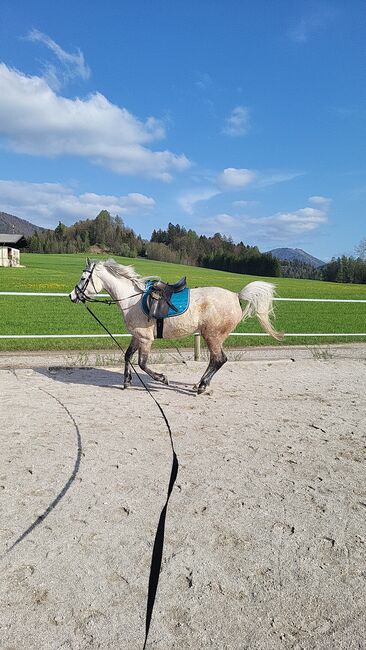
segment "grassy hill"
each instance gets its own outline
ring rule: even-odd
[[[18,297],[0,296],[0,334],[60,334],[103,333],[82,305],[73,305],[67,297]],[[85,261],[85,255],[54,255],[22,254],[23,268],[0,268],[0,291],[50,292],[69,293],[80,278]],[[289,333],[324,332],[365,332],[365,319],[366,304],[343,303],[317,303],[275,302],[276,328]],[[114,257],[122,264],[133,264],[141,275],[159,275],[166,281],[174,282],[185,274],[190,287],[205,286],[220,286],[237,292],[256,277],[136,258],[132,259]],[[366,299],[366,286],[329,283],[319,281],[276,278],[278,297],[356,299]],[[38,339],[20,340],[0,339],[0,350],[31,349],[73,349],[112,348],[113,342],[106,339]],[[94,310],[115,334],[126,331],[117,307],[113,306],[95,305]],[[242,347],[250,345],[279,345],[272,338],[254,337],[230,337],[225,345]],[[285,338],[285,344],[344,342],[353,340],[360,341],[362,337],[346,338],[304,338]],[[238,325],[237,331],[256,333],[262,331],[254,318]],[[192,346],[192,337],[170,342],[166,341],[154,343],[165,347],[169,345]],[[259,278],[272,282],[274,278]]]

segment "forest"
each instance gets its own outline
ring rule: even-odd
[[[257,246],[250,246],[242,242],[236,243],[229,237],[216,232],[213,236],[199,235],[194,230],[170,223],[166,229],[153,230],[150,240],[143,239],[127,226],[119,216],[114,217],[106,210],[102,210],[95,219],[80,220],[69,227],[60,222],[54,230],[43,230],[35,232],[28,240],[27,251],[37,253],[106,253],[130,258],[141,257],[166,262],[179,263],[237,273],[271,277],[305,278],[347,283],[366,283],[366,261],[361,257],[350,257],[344,256],[332,259],[329,263],[317,268],[299,261],[280,261],[269,253],[261,253]]]

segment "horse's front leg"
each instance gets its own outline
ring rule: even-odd
[[[139,348],[138,346],[139,354],[138,361],[140,368],[155,380],[164,384],[168,385],[168,381],[167,377],[163,374],[155,372],[147,366],[148,357],[151,349],[152,341],[145,341],[139,343]]]
[[[128,388],[131,383],[132,379],[132,375],[130,367],[130,362],[133,355],[138,347],[138,341],[133,337],[125,354],[124,380],[124,389]]]

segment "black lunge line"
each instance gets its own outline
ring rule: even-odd
[[[155,536],[151,562],[146,610],[145,635],[143,650],[145,650],[147,642],[155,600],[158,586],[161,567],[164,543],[166,515],[169,501],[178,474],[179,466],[178,459],[175,450],[171,428],[167,417],[163,408],[144,381],[132,363],[130,362],[131,367],[141,383],[155,403],[160,411],[165,422],[169,435],[170,442],[172,450],[172,464],[167,495],[166,501],[160,515],[159,521]],[[109,335],[124,354],[125,351],[114,336],[86,304],[86,309]]]
[[[64,496],[71,486],[75,479],[80,467],[82,451],[82,444],[80,432],[77,422],[67,407],[56,397],[51,393],[43,389],[40,389],[58,402],[60,405],[66,412],[74,425],[76,433],[77,447],[77,454],[73,470],[68,480],[62,489],[55,498],[48,506],[44,512],[23,532],[7,550],[6,553],[10,552],[30,534],[37,526],[41,524],[57,505]]]

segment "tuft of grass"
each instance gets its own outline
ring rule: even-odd
[[[307,346],[312,356],[315,360],[328,360],[333,358],[333,354],[329,348],[322,348],[321,346],[313,348],[311,348]]]

